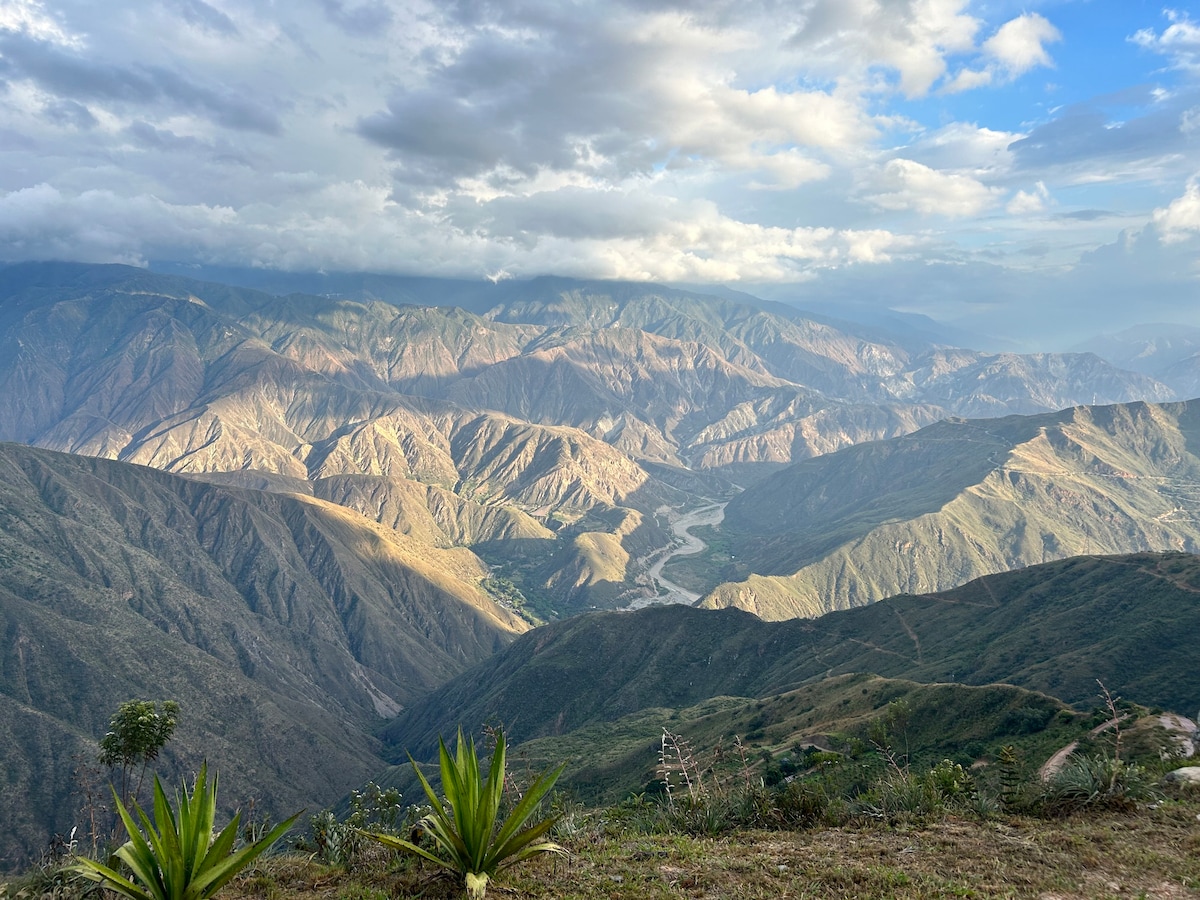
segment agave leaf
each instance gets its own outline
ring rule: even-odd
[[[565,762],[556,769],[538,776],[522,798],[512,810],[496,836],[497,853],[501,853],[500,860],[509,854],[505,851],[516,834],[528,821],[544,798],[551,790],[565,768]],[[546,830],[554,823],[552,819],[547,821]]]
[[[208,898],[226,884],[244,868],[265,852],[289,830],[302,813],[298,812],[288,819],[278,824],[259,840],[241,849],[236,853],[211,861],[206,855],[204,869],[195,880],[189,898]],[[230,836],[225,846],[231,846],[237,834],[236,818],[225,828],[214,847],[221,843],[226,833]],[[209,856],[214,856],[210,850]]]
[[[454,861],[441,858],[435,855],[413,843],[389,834],[363,831],[356,829],[359,833],[393,849],[402,850],[419,856],[438,865],[457,871],[458,867]]]
[[[84,857],[80,857],[75,865],[70,870],[132,900],[156,900],[153,895],[112,869],[94,860]]]
[[[209,784],[206,765],[202,765],[190,795],[185,785],[176,797],[176,809],[172,806],[156,776],[154,784],[154,822],[134,803],[141,828],[113,791],[116,807],[130,838],[116,853],[129,867],[134,878],[129,879],[101,863],[80,857],[72,870],[132,900],[207,900],[242,869],[266,850],[294,824],[300,813],[277,825],[260,840],[233,853],[240,822],[239,814],[214,838],[213,830],[216,802],[216,776]]]
[[[474,741],[465,740],[460,727],[453,756],[439,737],[439,765],[446,804],[442,803],[411,756],[409,761],[433,809],[422,821],[436,845],[436,853],[394,836],[369,832],[358,832],[389,847],[413,854],[461,874],[464,878],[469,898],[483,898],[489,879],[500,869],[545,852],[565,853],[565,848],[543,839],[555,820],[549,818],[525,827],[564,769],[565,765],[538,777],[497,830],[497,821],[503,796],[506,761],[506,744],[503,734],[499,732],[486,779],[482,775]]]

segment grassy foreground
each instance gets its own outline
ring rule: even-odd
[[[568,858],[539,860],[508,871],[491,887],[491,896],[514,898],[632,898],[942,898],[1041,898],[1047,900],[1114,898],[1179,898],[1200,896],[1200,797],[1164,801],[1132,813],[1107,813],[1053,820],[1006,816],[986,821],[954,816],[921,825],[866,825],[798,831],[740,831],[718,838],[632,833],[600,818],[583,820],[558,839],[571,850]],[[320,865],[308,857],[282,856],[265,861],[222,893],[226,900],[377,900],[414,897],[445,898],[461,896],[461,887],[426,868],[394,857],[372,857],[347,870]]]

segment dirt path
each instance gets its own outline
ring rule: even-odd
[[[1078,748],[1079,740],[1070,743],[1053,754],[1040,768],[1038,774],[1041,781],[1047,781],[1061,770],[1065,765],[1067,758]],[[1128,716],[1122,716],[1108,721],[1090,730],[1088,734],[1091,738],[1114,727]]]
[[[1158,723],[1166,730],[1175,734],[1184,756],[1191,757],[1197,751],[1192,736],[1196,731],[1196,723],[1181,715],[1170,713],[1158,716]],[[1059,750],[1048,759],[1039,770],[1039,779],[1046,781],[1063,768],[1069,755],[1077,749],[1079,741],[1074,741]],[[1129,716],[1123,716],[1118,719],[1112,719],[1091,730],[1088,736],[1095,736],[1113,727]]]

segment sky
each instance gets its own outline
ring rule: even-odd
[[[1133,0],[642,0],[638,2],[398,2],[355,0],[0,0],[0,261],[53,259],[144,264],[157,260],[304,271],[365,271],[493,279],[556,275],[722,285],[795,304],[911,311],[1030,349],[1056,349],[1087,336],[1144,321],[1200,325],[1200,7]]]

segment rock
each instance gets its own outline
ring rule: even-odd
[[[1184,785],[1189,786],[1200,787],[1200,766],[1189,766],[1172,770],[1165,775],[1163,779],[1164,783]]]

